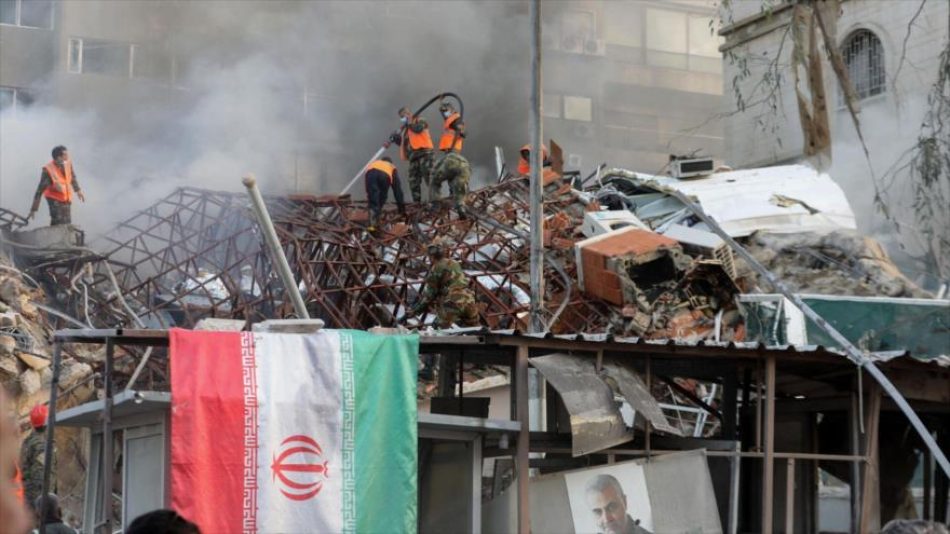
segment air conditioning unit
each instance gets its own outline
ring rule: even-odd
[[[650,229],[631,212],[626,210],[619,210],[609,211],[586,212],[584,218],[581,229],[582,233],[588,238],[604,234],[627,227],[633,227],[648,230]]]
[[[567,161],[567,166],[573,169],[580,169],[582,162],[582,157],[578,154],[569,154]]]
[[[588,55],[599,56],[606,56],[606,41],[602,39],[588,39],[584,44],[584,53]]]
[[[574,126],[573,131],[573,136],[580,138],[590,138],[594,137],[594,129],[592,125],[588,124],[579,124]]]
[[[670,162],[671,174],[674,178],[680,179],[708,175],[713,173],[715,169],[715,165],[712,158],[694,158],[692,159],[675,159]]]
[[[579,37],[575,36],[566,36],[561,39],[560,46],[560,50],[563,52],[580,54],[584,53],[584,47],[585,41]]]

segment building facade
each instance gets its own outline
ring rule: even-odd
[[[950,3],[876,0],[841,0],[837,9],[828,13],[830,35],[841,54],[857,95],[858,117],[870,157],[870,167],[832,67],[823,51],[821,57],[831,142],[830,161],[812,161],[828,170],[844,190],[858,218],[859,229],[880,239],[909,275],[928,286],[940,285],[931,275],[919,271],[907,261],[921,248],[910,231],[897,233],[894,221],[885,220],[875,199],[879,195],[886,197],[892,218],[909,230],[914,210],[912,199],[901,193],[908,188],[906,177],[890,172],[916,142],[939,67],[939,55],[947,47]],[[745,0],[730,3],[728,11],[722,14],[724,43],[724,114],[725,154],[727,163],[737,168],[779,164],[803,160],[804,144],[792,69],[794,40],[791,23],[795,1]],[[744,106],[737,106],[740,95]],[[808,83],[802,78],[803,90]]]

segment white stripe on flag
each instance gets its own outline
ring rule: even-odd
[[[340,532],[344,528],[342,498],[345,483],[342,452],[342,411],[340,334],[332,331],[322,331],[315,335],[255,334],[258,394],[259,452],[257,523],[259,532]]]

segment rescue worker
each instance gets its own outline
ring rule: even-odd
[[[517,168],[517,172],[522,175],[526,175],[530,174],[530,154],[532,146],[531,144],[525,144],[520,150],[520,158]],[[542,168],[545,170],[550,167],[551,167],[552,163],[549,157],[548,151],[546,146],[542,145]]]
[[[444,154],[436,164],[432,172],[429,201],[434,203],[440,197],[442,182],[448,182],[455,208],[460,217],[464,216],[463,207],[463,202],[468,189],[471,172],[470,163],[460,154],[465,136],[465,127],[460,115],[449,102],[441,102],[440,111],[444,118],[443,131],[439,144],[439,149]]]
[[[479,317],[474,293],[468,286],[468,279],[458,262],[447,256],[447,248],[444,240],[438,238],[428,246],[427,251],[432,266],[426,278],[422,295],[409,312],[407,318],[424,313],[431,307],[435,307],[437,317],[436,328],[450,328],[454,322],[464,326],[479,326]]]
[[[42,493],[42,489],[44,473],[46,444],[46,426],[48,414],[48,407],[44,404],[37,404],[31,411],[29,416],[33,431],[24,441],[21,447],[20,465],[23,473],[23,483],[26,501],[31,507],[35,501]],[[51,486],[50,491],[55,491],[55,477],[51,477]],[[55,453],[52,472],[55,473]]]
[[[52,149],[52,160],[43,167],[40,182],[35,194],[28,219],[32,219],[38,211],[41,197],[46,197],[48,203],[52,225],[71,224],[71,207],[74,191],[80,200],[84,202],[85,197],[78,184],[68,152],[65,146],[60,145]]]
[[[399,110],[400,119],[404,127],[401,136],[397,134],[391,140],[400,146],[400,156],[403,161],[409,161],[408,179],[410,191],[414,202],[422,202],[422,186],[430,187],[430,178],[434,161],[433,151],[434,147],[427,121],[419,117],[413,117],[409,108],[404,107]]]
[[[365,173],[365,181],[370,213],[370,222],[369,231],[374,231],[378,227],[383,206],[388,199],[389,189],[392,188],[399,212],[402,216],[406,214],[403,194],[397,170],[393,164],[391,159],[387,156],[375,161],[370,164]]]

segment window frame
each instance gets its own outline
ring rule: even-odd
[[[30,29],[51,30],[55,29],[56,16],[55,15],[55,3],[51,1],[49,2],[50,9],[48,26],[40,26],[26,25],[22,23],[22,6],[23,0],[11,0],[14,5],[14,22],[0,22],[0,26],[6,26]]]
[[[11,91],[11,107],[8,109],[12,110],[12,116],[17,116],[21,108],[21,102],[23,95],[30,95],[30,91],[22,87],[10,86],[2,85],[4,86],[0,86],[0,90],[6,90]],[[36,97],[31,95],[29,98],[35,103]],[[33,103],[22,104],[22,107],[27,107]]]
[[[870,99],[881,97],[887,93],[887,64],[884,43],[877,33],[866,27],[857,27],[848,32],[839,47],[849,80],[858,102],[866,101]],[[866,71],[861,73],[862,79],[867,81],[866,91],[863,95],[856,81],[851,61],[860,55],[866,58]],[[859,38],[865,40],[864,48],[856,52],[851,52]],[[846,105],[844,90],[839,87],[839,103],[842,107]],[[877,63],[877,68],[880,72],[875,72],[875,59]],[[872,56],[876,51],[877,57]]]

